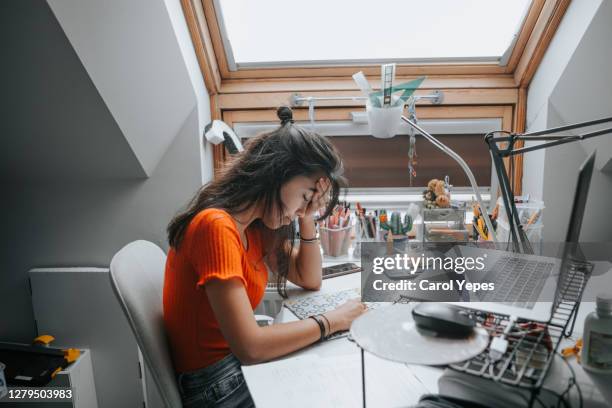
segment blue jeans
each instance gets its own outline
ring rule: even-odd
[[[255,406],[242,373],[240,361],[232,353],[221,360],[201,369],[191,372],[181,373],[176,377],[184,408],[230,408],[238,407],[243,408]]]

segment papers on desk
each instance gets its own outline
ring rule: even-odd
[[[285,301],[285,306],[290,310],[300,319],[305,319],[313,315],[325,313],[330,311],[336,308],[350,299],[360,298],[360,288],[352,288],[328,293],[315,293],[295,299],[290,299]]]
[[[251,394],[257,407],[279,407],[283,406],[298,407],[356,407],[362,405],[361,361],[359,353],[334,357],[320,357],[316,355],[301,356],[263,364],[242,367]],[[422,394],[429,392],[406,365],[386,361],[366,353],[366,393],[368,406],[385,407],[397,407],[415,404]]]
[[[358,299],[361,297],[360,288],[350,288],[352,289],[341,290],[329,293],[315,293],[295,299],[290,299],[285,301],[284,305],[300,319],[305,319],[313,315],[325,313],[335,309],[350,299]],[[367,302],[368,309],[375,309],[380,307],[390,305],[386,302]]]

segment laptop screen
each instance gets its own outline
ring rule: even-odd
[[[593,152],[581,166],[579,170],[579,175],[573,202],[569,225],[565,242],[578,242],[587,198],[591,179],[593,171],[596,152]]]

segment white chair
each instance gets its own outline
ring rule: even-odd
[[[110,265],[111,284],[131,327],[146,363],[150,370],[155,383],[166,407],[171,408],[181,408],[182,404],[168,347],[163,317],[162,300],[162,291],[166,256],[161,248],[150,242],[139,240],[131,243],[122,248],[113,258]]]

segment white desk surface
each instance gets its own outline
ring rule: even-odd
[[[459,397],[470,398],[470,389],[461,383],[457,389],[447,385],[440,391],[438,382],[444,372],[444,368],[399,364],[381,359],[366,352],[366,385],[367,407],[388,406],[409,406],[416,403],[423,393],[440,393]],[[353,358],[360,362],[360,352],[356,344],[345,338],[340,338],[313,345],[283,358],[282,360],[294,359],[301,362],[303,357],[319,357],[331,362],[336,358],[338,362]],[[576,373],[584,398],[585,407],[608,407],[607,401],[612,401],[612,391],[609,386],[612,382],[612,376],[598,376],[585,372],[573,357],[570,362]],[[320,293],[331,293],[341,290],[361,287],[360,274],[357,273],[324,280]],[[554,361],[544,387],[561,391],[566,387],[569,374],[567,367],[560,361]],[[565,340],[561,347],[572,344],[574,340],[580,337],[585,316],[596,308],[593,302],[582,302],[572,339]],[[351,388],[356,397],[361,402],[361,374],[359,365],[353,367],[351,374]],[[296,316],[284,306],[274,321],[279,323],[297,320]],[[261,393],[261,382],[257,382],[247,376],[247,385],[258,402],[256,395]],[[314,294],[314,293],[294,288],[288,288],[289,297],[293,299]],[[350,261],[360,263],[350,257],[332,259],[324,259],[324,266]],[[408,389],[398,392],[388,388],[392,384],[397,384],[398,378],[405,381]],[[382,392],[387,394],[396,392],[393,397],[384,400],[392,405],[376,404]],[[499,391],[495,390],[496,384],[487,380],[485,388],[491,388],[489,394],[499,399]],[[286,387],[292,387],[291,378],[282,378],[282,385]],[[594,290],[599,286],[597,281],[590,281],[587,290]],[[312,395],[302,395],[302,399],[306,406]],[[268,378],[267,381],[274,383],[277,379],[280,386],[281,378]],[[483,387],[474,386],[472,392],[481,392]],[[299,389],[301,380],[296,378],[295,389]],[[265,371],[266,374],[275,375],[275,371]],[[572,394],[576,394],[574,387]]]

